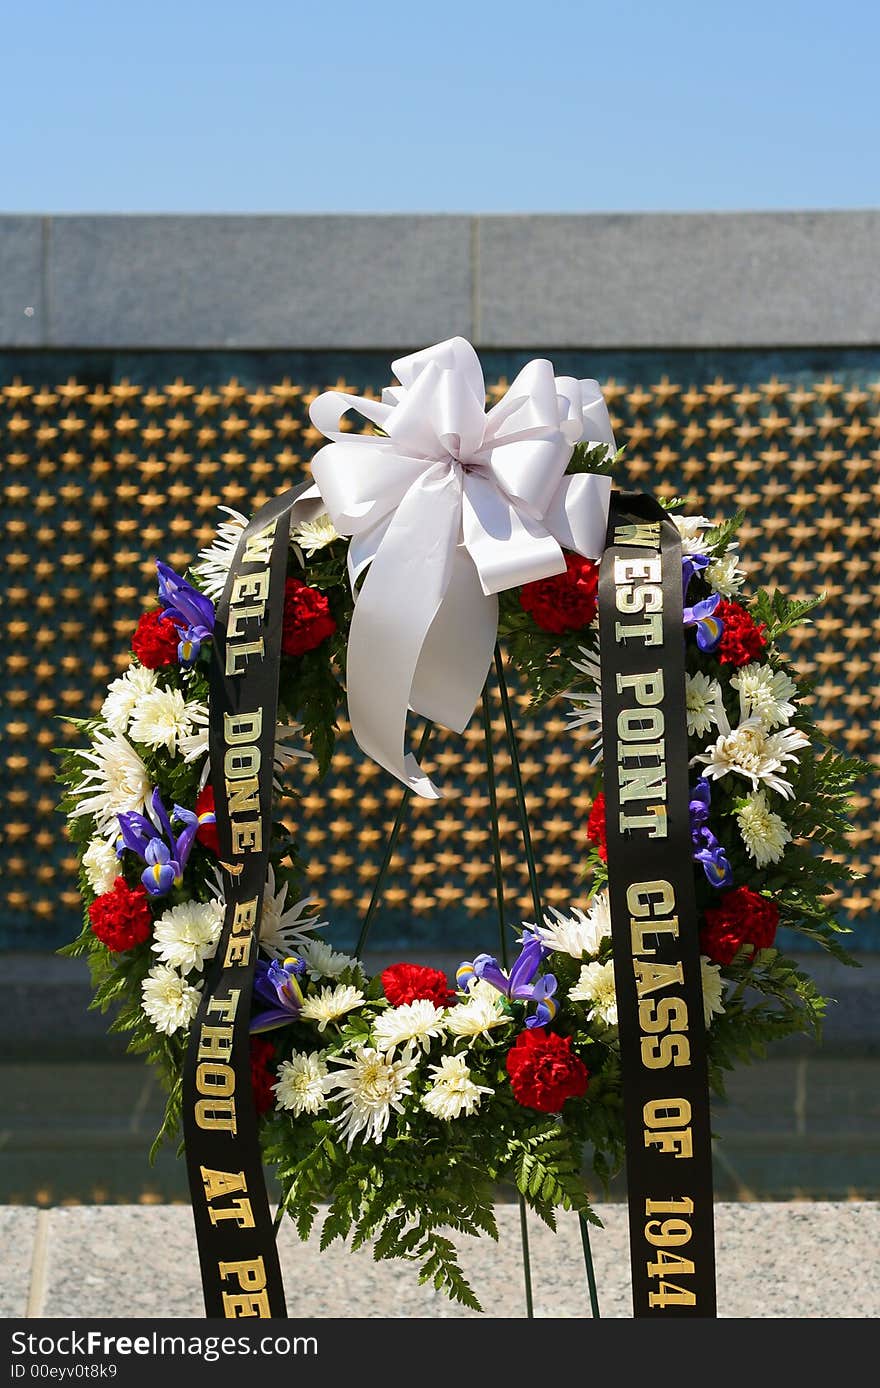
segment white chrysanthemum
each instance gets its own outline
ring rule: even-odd
[[[273,783],[277,791],[281,792],[283,788],[279,778],[298,760],[308,761],[312,759],[311,753],[303,746],[294,744],[294,739],[299,737],[303,730],[303,725],[298,722],[287,724],[277,724],[276,729],[273,766],[274,764],[274,776]]]
[[[452,1121],[464,1114],[468,1117],[478,1109],[483,1095],[491,1095],[494,1091],[489,1087],[476,1084],[471,1077],[471,1072],[462,1055],[443,1056],[438,1064],[429,1068],[434,1083],[422,1098],[422,1105],[434,1116],[445,1121]]]
[[[169,1035],[189,1025],[198,1010],[201,990],[189,984],[181,974],[167,964],[157,964],[151,969],[142,982],[142,1006],[146,1015],[158,1031]]]
[[[381,1143],[393,1110],[401,1113],[404,1099],[411,1091],[410,1077],[418,1062],[408,1050],[396,1058],[370,1047],[359,1047],[352,1056],[332,1056],[333,1062],[344,1069],[330,1075],[324,1083],[327,1096],[341,1101],[344,1110],[334,1121],[350,1150],[356,1137],[363,1133],[363,1140]]]
[[[345,970],[359,967],[359,962],[356,958],[334,950],[323,940],[309,940],[296,951],[305,961],[309,975],[313,978],[338,978]],[[311,925],[312,930],[318,925]]]
[[[268,868],[266,886],[264,893],[259,932],[259,943],[262,950],[273,958],[281,959],[300,952],[300,947],[311,942],[311,933],[326,926],[327,922],[305,912],[316,904],[312,898],[303,898],[287,906],[288,883],[283,883],[277,891],[274,870],[271,863]]]
[[[305,999],[300,1012],[301,1019],[315,1022],[322,1033],[328,1024],[337,1021],[349,1012],[361,1006],[366,1001],[362,991],[348,984],[342,984],[332,988],[324,987],[317,993],[309,994]]]
[[[671,518],[678,529],[681,540],[682,555],[705,554],[711,553],[713,547],[708,545],[704,537],[704,532],[713,527],[713,522],[705,516],[686,516],[679,513],[673,512]]]
[[[609,1025],[618,1026],[618,1016],[613,965],[610,961],[604,964],[592,963],[583,965],[577,982],[569,991],[569,1000],[588,1002],[592,1005],[592,1012]]]
[[[758,719],[750,719],[731,732],[722,734],[715,743],[693,759],[693,763],[704,763],[706,777],[717,780],[732,772],[750,780],[754,790],[760,789],[761,781],[785,798],[792,798],[793,790],[788,780],[780,774],[788,763],[798,763],[797,750],[808,745],[808,738],[799,730],[788,728],[780,732],[769,734]]]
[[[121,813],[135,811],[155,818],[151,803],[152,785],[146,767],[134,747],[122,735],[99,732],[94,733],[92,748],[79,754],[88,765],[82,782],[71,790],[71,796],[82,797],[70,813],[71,818],[87,815],[93,816],[99,833],[115,841],[119,831],[117,816]]]
[[[745,573],[738,566],[739,560],[738,545],[731,545],[724,554],[708,565],[703,575],[713,591],[728,599],[734,598],[745,581]]]
[[[131,665],[122,676],[112,681],[108,687],[108,691],[101,708],[101,716],[111,732],[123,735],[127,733],[130,719],[139,700],[157,687],[158,681],[154,671],[138,665]]]
[[[701,970],[701,979],[705,1026],[709,1026],[714,1015],[721,1015],[725,1012],[724,1003],[724,984],[720,970],[720,966],[711,962],[707,956],[700,956]]]
[[[163,962],[186,973],[194,969],[202,970],[206,961],[214,956],[222,927],[223,914],[218,901],[199,902],[190,900],[179,904],[166,911],[155,923],[153,949]]]
[[[686,715],[688,736],[702,736],[714,726],[719,726],[719,718],[723,719],[723,711],[721,687],[718,681],[709,677],[704,672],[698,672],[692,675],[686,675]]]
[[[199,552],[198,560],[193,566],[193,570],[200,580],[202,591],[215,603],[222,595],[238,542],[248,523],[247,518],[239,512],[227,506],[220,506],[219,510],[226,513],[231,519],[219,522],[215,539],[211,546]]]
[[[134,741],[155,749],[164,747],[173,757],[178,752],[182,740],[192,733],[196,716],[201,717],[208,713],[206,707],[199,703],[187,704],[182,690],[174,688],[164,689],[157,687],[139,697],[130,720],[130,735]]]
[[[593,743],[591,760],[594,764],[602,759],[602,728],[601,669],[598,651],[578,647],[584,660],[572,662],[573,667],[592,681],[593,689],[569,690],[564,696],[575,706],[567,713],[570,731],[583,726],[587,728]]]
[[[399,1045],[413,1043],[426,1050],[430,1047],[431,1041],[441,1035],[444,1029],[444,1010],[436,1007],[429,999],[418,999],[412,1002],[388,1009],[378,1016],[373,1025],[373,1033],[377,1047],[383,1052],[392,1051]]]
[[[770,809],[763,790],[752,794],[736,811],[736,815],[744,845],[758,867],[763,867],[776,862],[783,856],[785,845],[791,841],[791,835],[782,818]]]
[[[277,1107],[290,1111],[296,1116],[306,1113],[313,1115],[327,1106],[324,1090],[329,1071],[322,1057],[313,1053],[293,1052],[289,1060],[283,1061],[279,1067],[277,1082],[273,1085]]]
[[[291,542],[294,547],[303,551],[308,558],[341,537],[328,514],[325,513],[310,521],[303,522],[291,532]]]
[[[767,730],[787,725],[795,712],[795,705],[790,701],[797,693],[795,682],[783,671],[774,670],[768,665],[753,662],[739,668],[730,680],[731,686],[739,691],[741,722],[756,717]]]
[[[205,705],[193,704],[191,708],[191,730],[179,739],[179,750],[186,763],[191,763],[203,757],[206,759],[200,784],[200,789],[207,781],[209,770],[207,759],[209,748],[209,711]]]
[[[179,749],[187,764],[205,758],[200,777],[199,790],[207,783],[210,769],[208,757],[209,749],[209,722],[207,710],[203,705],[191,704],[193,730],[179,741]],[[310,760],[312,755],[303,747],[293,745],[292,739],[303,731],[300,723],[280,724],[276,724],[276,736],[273,761],[274,767],[273,785],[279,793],[283,790],[279,778],[297,759]]]
[[[553,908],[544,916],[544,925],[536,926],[526,923],[526,928],[536,935],[554,952],[566,954],[578,960],[585,956],[598,954],[602,940],[611,935],[610,905],[607,892],[598,892],[593,896],[586,913],[577,908],[571,908],[567,915]]]
[[[119,861],[113,843],[106,838],[96,837],[90,841],[82,859],[82,864],[90,887],[98,895],[110,891],[119,872]]]
[[[446,1030],[454,1036],[465,1037],[470,1041],[498,1026],[505,1024],[510,1019],[504,1011],[502,995],[490,984],[481,979],[471,984],[467,1000],[449,1009],[446,1018]]]

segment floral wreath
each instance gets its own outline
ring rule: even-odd
[[[276,824],[264,897],[253,999],[251,1069],[264,1159],[277,1170],[283,1207],[305,1239],[325,1198],[322,1244],[353,1233],[355,1245],[372,1241],[376,1256],[416,1260],[422,1277],[466,1305],[480,1308],[445,1231],[497,1235],[492,1199],[499,1182],[512,1182],[530,1208],[552,1227],[560,1207],[594,1223],[583,1166],[604,1183],[623,1161],[624,1132],[606,864],[604,797],[598,794],[584,830],[582,900],[520,925],[498,950],[462,962],[454,981],[426,964],[397,963],[371,979],[358,959],[333,949],[304,886],[302,846]],[[671,506],[684,554],[687,726],[692,779],[690,814],[711,1086],[722,1095],[726,1070],[762,1055],[768,1043],[795,1031],[818,1032],[826,1001],[776,943],[780,925],[845,959],[833,906],[835,886],[853,876],[845,864],[848,793],[861,764],[824,746],[807,710],[808,687],[794,674],[779,643],[816,605],[760,589],[748,598],[735,539],[739,516],[719,526]],[[98,718],[77,722],[87,746],[63,751],[64,808],[79,855],[84,929],[63,953],[89,958],[98,1009],[116,1008],[111,1030],[129,1034],[129,1047],[156,1065],[168,1090],[167,1113],[152,1152],[180,1128],[183,1060],[207,962],[215,951],[225,911],[212,792],[208,782],[208,663],[214,613],[246,517],[224,507],[226,517],[185,578],[158,562],[158,604],[137,622],[129,667],[109,687]],[[275,785],[296,796],[299,759],[313,756],[322,774],[331,763],[352,604],[345,539],[326,515],[299,525],[292,534],[286,578]],[[596,562],[568,552],[565,572],[502,593],[498,631],[512,668],[537,705],[565,696],[571,725],[589,731],[595,760],[602,756]],[[574,447],[568,471],[601,470],[604,455]]]

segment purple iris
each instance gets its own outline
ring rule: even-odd
[[[289,957],[282,962],[274,959],[269,963],[259,959],[256,963],[254,981],[254,1001],[257,1009],[251,1021],[250,1030],[252,1034],[267,1031],[289,1023],[298,1018],[303,1002],[303,996],[299,981],[306,968],[305,961],[296,957]]]
[[[695,626],[698,649],[708,653],[716,649],[721,639],[724,629],[723,621],[714,615],[721,600],[720,594],[713,594],[691,606],[684,606],[683,617],[685,627]],[[686,598],[690,583],[695,574],[704,572],[710,562],[708,557],[698,554],[684,556],[682,562],[683,593]]]
[[[711,795],[710,783],[706,778],[700,777],[691,793],[689,806],[691,835],[693,847],[693,860],[702,864],[706,878],[712,886],[719,888],[732,886],[733,872],[727,859],[725,850],[708,826]]]
[[[159,601],[162,605],[162,616],[170,620],[177,626],[180,636],[178,655],[181,664],[188,667],[195,663],[202,644],[212,636],[215,623],[215,610],[212,602],[162,561],[157,561]]]
[[[550,952],[539,938],[526,932],[521,953],[507,974],[500,966],[496,958],[487,954],[480,954],[471,962],[464,962],[457,971],[456,977],[460,986],[465,989],[473,978],[487,982],[510,1000],[520,1000],[537,1004],[535,1013],[527,1018],[526,1027],[532,1028],[546,1025],[552,1021],[558,1009],[553,997],[558,983],[554,975],[546,974],[534,981],[540,965]]]
[[[156,823],[137,812],[119,813],[120,839],[117,844],[117,855],[121,855],[126,848],[134,852],[148,864],[140,878],[144,886],[152,896],[163,896],[181,884],[183,875],[199,826],[199,817],[193,812],[175,804],[170,819],[163,804],[158,789],[153,790],[151,801]],[[176,834],[173,826],[175,821],[184,827]]]

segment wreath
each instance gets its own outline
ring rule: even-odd
[[[480,1307],[459,1266],[449,1231],[498,1237],[492,1203],[499,1184],[512,1183],[527,1206],[552,1227],[561,1208],[596,1223],[588,1192],[590,1174],[603,1183],[622,1165],[624,1128],[607,876],[604,796],[596,795],[580,847],[584,871],[569,906],[513,923],[505,914],[499,855],[495,861],[501,929],[497,954],[463,960],[453,980],[427,964],[399,963],[370,978],[359,959],[337,950],[305,886],[303,840],[276,822],[262,908],[251,1017],[251,1075],[264,1161],[277,1172],[283,1209],[306,1239],[325,1200],[321,1245],[342,1237],[418,1264],[419,1275],[467,1306]],[[785,636],[816,604],[762,589],[748,595],[735,537],[741,515],[719,525],[669,506],[682,540],[691,829],[711,1088],[723,1096],[725,1073],[793,1031],[818,1033],[827,1000],[778,945],[780,927],[846,960],[834,907],[837,885],[853,876],[845,864],[848,794],[861,765],[825,746],[809,714],[809,690],[786,659]],[[61,952],[89,961],[96,1009],[116,1009],[110,1028],[158,1069],[168,1091],[167,1110],[152,1153],[180,1129],[184,1060],[206,966],[216,949],[224,916],[224,884],[208,768],[209,666],[214,614],[246,517],[227,509],[214,540],[184,577],[158,562],[158,602],[137,622],[129,667],[110,684],[98,717],[76,722],[84,744],[63,751],[64,812],[79,855],[84,914],[81,935]],[[332,761],[353,608],[347,540],[324,513],[295,526],[288,552],[274,772],[278,791],[297,799],[302,758],[313,757],[323,775]],[[602,716],[597,610],[598,564],[568,550],[564,571],[502,592],[497,629],[508,669],[537,706],[562,698],[572,727],[588,730],[595,759],[601,758]],[[606,446],[570,447],[566,476],[607,471],[614,464]]]

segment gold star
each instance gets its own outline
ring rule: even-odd
[[[690,386],[687,392],[682,395],[681,402],[687,414],[692,414],[701,407],[704,402],[705,398],[697,389],[695,386]]]
[[[834,381],[831,377],[826,375],[823,381],[817,383],[814,388],[817,397],[823,404],[841,395],[843,388],[841,384]]]
[[[789,393],[788,399],[790,406],[795,413],[803,413],[807,407],[811,405],[815,399],[815,394],[802,385],[796,385]]]
[[[734,402],[742,413],[747,413],[752,410],[760,403],[762,398],[760,393],[745,387],[732,397]]]
[[[774,402],[789,393],[789,386],[779,381],[775,374],[774,374],[769,382],[761,384],[759,388],[762,393],[769,401]]]
[[[670,382],[667,375],[665,373],[660,381],[651,386],[651,390],[661,405],[665,405],[673,398],[680,393],[681,388],[677,385]]]

